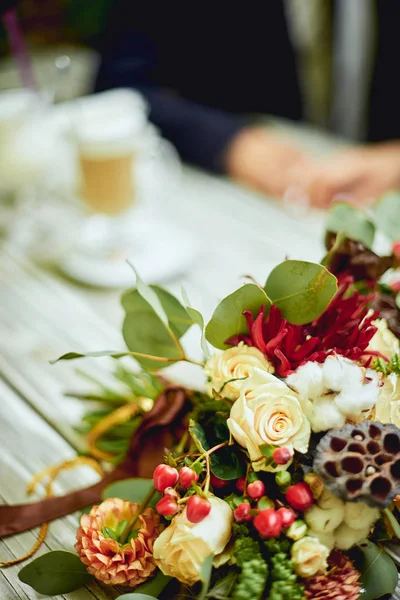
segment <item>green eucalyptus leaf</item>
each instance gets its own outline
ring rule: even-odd
[[[122,305],[125,311],[125,317],[123,325],[123,333],[124,339],[129,349],[134,352],[175,360],[181,358],[181,353],[175,342],[174,336],[179,340],[192,324],[192,320],[184,308],[175,297],[165,290],[157,286],[150,286],[157,296],[164,311],[168,318],[168,324],[165,324],[151,305],[136,289],[126,292],[122,297]],[[136,358],[141,366],[148,369],[159,369],[169,365],[167,363],[162,363],[150,359]]]
[[[172,579],[171,577],[165,575],[160,571],[158,570],[155,576],[147,580],[147,581],[136,588],[137,593],[146,594],[153,596],[158,597],[163,590]]]
[[[400,239],[400,192],[389,192],[382,197],[374,206],[373,209],[377,226],[392,240],[395,241]]]
[[[132,592],[134,593],[128,593],[117,597],[116,600],[158,600],[155,596],[142,593]]]
[[[337,202],[332,205],[328,212],[325,225],[325,230],[335,233],[344,233],[348,238],[362,242],[366,247],[371,249],[374,240],[375,232],[375,227],[373,223],[365,213],[359,208],[353,205],[346,203]]]
[[[265,306],[265,314],[268,314],[271,304],[271,302],[264,290],[254,283],[248,283],[243,286],[222,300],[216,308],[205,330],[207,340],[216,348],[225,349],[229,347],[226,343],[226,340],[235,335],[247,332],[247,324],[243,313],[245,310],[252,312],[254,319],[257,315],[261,306]]]
[[[153,480],[149,479],[135,478],[131,478],[113,482],[102,491],[102,499],[104,500],[108,498],[119,498],[123,500],[128,500],[134,503],[142,503],[153,488]],[[153,508],[160,498],[159,494],[155,493],[148,505]]]
[[[206,558],[201,568],[200,574],[200,578],[202,583],[202,588],[198,596],[198,600],[205,600],[209,588],[212,570],[214,555],[211,555]]]
[[[202,426],[194,421],[190,419],[189,427],[189,431],[192,438],[196,446],[200,453],[203,453],[210,449],[210,445],[209,444],[204,430]]]
[[[378,599],[387,594],[392,594],[396,587],[398,579],[398,573],[396,565],[383,548],[371,542],[367,542],[359,547],[362,554],[360,565],[358,567],[362,574],[361,583],[363,590],[359,600],[373,600]]]
[[[128,261],[136,276],[136,282],[137,290],[143,299],[147,301],[159,318],[166,326],[169,326],[169,323],[167,315],[163,307],[157,294],[152,287],[146,284],[140,277],[134,266]]]
[[[65,354],[54,360],[50,361],[50,364],[55,364],[62,360],[74,360],[80,358],[86,357],[90,358],[109,357],[115,358],[117,359],[131,354],[130,352],[114,350],[106,350],[104,351],[98,351],[81,353],[75,352],[69,352]]]
[[[18,574],[20,581],[30,586],[37,592],[48,596],[52,596],[69,593],[87,584],[92,580],[92,576],[87,573],[87,569],[76,554],[64,551],[53,551],[42,555],[31,562],[21,569]]]
[[[198,325],[201,331],[201,347],[204,354],[208,359],[210,356],[210,350],[207,343],[205,336],[205,332],[204,319],[202,315],[198,310],[191,307],[187,294],[185,290],[182,285],[181,290],[182,298],[187,312],[191,318],[194,324]]]
[[[231,594],[235,585],[237,578],[237,573],[232,568],[227,575],[222,578],[218,578],[214,585],[207,593],[206,598],[214,600],[225,600],[231,598]]]
[[[337,279],[327,269],[319,264],[304,261],[288,260],[275,267],[269,276],[264,288],[274,304],[281,310],[284,317],[291,323],[300,325],[313,321],[321,315],[333,297],[337,289]]]

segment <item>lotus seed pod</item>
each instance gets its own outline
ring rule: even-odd
[[[400,429],[391,424],[383,424],[378,422],[366,421],[357,425],[348,424],[338,430],[332,430],[323,437],[317,447],[313,467],[315,472],[321,476],[326,487],[335,494],[348,501],[355,502],[361,501],[372,507],[384,508],[389,505],[395,496],[400,493]]]

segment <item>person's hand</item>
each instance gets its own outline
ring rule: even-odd
[[[295,146],[281,139],[264,128],[249,128],[241,131],[232,141],[225,155],[225,166],[227,173],[237,180],[270,195],[281,198],[290,182],[292,170],[306,168],[309,159],[303,151]]]
[[[326,159],[309,164],[307,169],[296,171],[296,184],[303,189],[309,198],[311,204],[321,207],[327,207],[335,197],[346,196],[350,199],[360,203],[368,203],[380,197],[383,193],[400,187],[400,142],[388,142],[342,151]]]

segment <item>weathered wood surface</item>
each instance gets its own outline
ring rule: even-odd
[[[119,303],[119,291],[101,291],[79,286],[65,279],[55,271],[35,265],[30,258],[14,249],[3,248],[0,264],[0,373],[5,381],[0,384],[0,501],[4,503],[24,502],[26,486],[34,474],[44,468],[71,457],[84,446],[84,442],[74,429],[84,409],[83,402],[64,397],[64,391],[83,389],[85,384],[75,373],[78,363],[65,363],[52,366],[48,361],[69,350],[119,349],[124,347],[120,331],[122,313]],[[177,294],[182,283],[193,304],[209,317],[217,301],[239,285],[241,276],[250,274],[262,282],[271,268],[287,256],[317,261],[322,255],[322,215],[311,213],[302,218],[287,213],[277,204],[223,180],[185,168],[180,191],[160,213],[160,218],[172,221],[198,241],[199,253],[189,272],[182,275],[181,281],[172,281],[168,287]],[[30,588],[20,583],[17,576],[20,565],[0,571],[0,599],[5,600],[40,598]],[[43,552],[50,548],[72,549],[78,516],[73,515],[52,524]],[[36,532],[29,532],[1,541],[0,560],[8,560],[25,553],[34,543]],[[54,489],[60,493],[88,483],[97,477],[87,468],[69,472],[61,477]],[[113,359],[87,359],[78,366],[93,376],[107,381]],[[71,600],[81,600],[115,598],[116,592],[93,585],[86,589],[64,596]],[[173,372],[177,377],[202,383],[196,370],[178,367]],[[194,331],[185,340],[188,347],[196,348],[197,337]]]

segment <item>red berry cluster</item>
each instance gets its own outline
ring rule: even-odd
[[[166,517],[170,517],[179,512],[180,506],[178,503],[180,496],[175,487],[180,487],[186,490],[191,486],[192,482],[197,482],[199,477],[197,473],[191,468],[186,466],[182,467],[179,471],[175,468],[164,464],[159,464],[154,471],[153,478],[154,488],[163,494],[163,496],[156,505],[156,509],[159,514]],[[189,521],[193,523],[199,523],[211,512],[211,504],[207,499],[194,494],[188,498],[186,505],[186,515]]]
[[[259,501],[262,499],[268,500],[265,496],[265,484],[260,480],[254,481],[246,486],[246,482],[245,478],[241,478],[236,481],[236,486],[239,491],[246,494],[248,499],[238,505],[234,511],[234,517],[237,523],[241,523],[253,521],[254,526],[262,537],[269,538],[280,536],[282,530],[287,528],[296,520],[296,514],[293,509],[300,511],[304,511],[311,507],[313,501],[313,497],[309,486],[303,482],[290,486],[286,493],[286,499],[291,508],[287,507],[281,507],[276,510],[272,501],[270,501],[271,506],[266,508],[260,508],[260,501],[257,507],[252,507],[251,501]],[[261,502],[264,507],[267,502]]]

